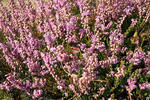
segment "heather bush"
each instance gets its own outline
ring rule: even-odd
[[[71,100],[73,99],[82,100],[144,100],[150,98],[150,24],[150,0],[36,0],[32,2],[28,0],[9,0],[6,8],[1,2],[0,5],[0,99],[28,100],[35,99],[39,100],[58,99],[62,98],[66,100]]]

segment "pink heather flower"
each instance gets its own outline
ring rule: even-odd
[[[128,48],[122,48],[124,42],[125,36],[122,31],[122,25],[127,16],[131,15],[133,10],[138,10],[140,18],[144,18],[146,22],[149,20],[149,14],[150,8],[146,9],[149,4],[149,0],[111,0],[114,2],[107,3],[108,0],[101,0],[103,3],[96,2],[93,7],[92,0],[49,0],[49,2],[43,2],[36,0],[37,7],[35,8],[30,4],[23,3],[19,0],[17,5],[15,2],[10,2],[11,6],[10,5],[11,10],[8,9],[0,4],[0,33],[4,32],[5,37],[6,35],[7,42],[0,40],[4,43],[0,43],[0,49],[2,49],[2,53],[0,53],[0,61],[2,56],[10,66],[15,69],[10,71],[19,72],[18,75],[23,75],[19,73],[26,71],[25,74],[28,78],[28,72],[32,73],[33,77],[36,75],[43,78],[36,78],[35,77],[35,82],[30,82],[34,79],[27,80],[22,77],[18,79],[17,75],[8,74],[5,81],[0,85],[0,89],[6,89],[9,91],[15,87],[21,90],[25,90],[28,95],[33,91],[33,98],[37,98],[41,96],[43,91],[39,88],[44,88],[47,79],[43,79],[45,74],[51,74],[57,84],[57,88],[64,92],[67,92],[65,86],[69,84],[69,87],[78,97],[80,93],[88,94],[87,89],[91,90],[90,83],[96,79],[98,72],[96,69],[98,66],[105,67],[112,67],[112,64],[120,64],[120,60],[126,61],[124,58],[127,58],[127,64],[130,62],[136,65],[140,64],[143,59],[148,70],[150,66],[150,51],[147,56],[144,51],[138,51],[131,54],[120,55],[120,52],[125,53]],[[125,88],[130,92],[136,88],[136,79],[132,78],[127,80],[128,84]],[[63,66],[60,67],[69,69],[65,76],[59,76],[57,72],[56,73],[54,69],[59,66],[60,61]],[[117,69],[118,73],[115,75],[118,79],[126,74],[124,71],[125,66],[122,66]],[[106,50],[104,40],[103,38],[107,35],[109,35],[109,40],[110,46]],[[79,16],[72,14],[72,7],[79,8],[80,12]],[[150,83],[139,84],[140,89],[150,88]],[[73,74],[73,71],[79,72],[79,68],[81,68],[81,72],[83,72],[82,77],[79,78],[77,74]],[[99,59],[103,58],[104,59],[99,61],[98,56],[97,49],[102,53],[106,53]],[[64,43],[68,44],[71,49],[71,54],[66,53],[67,49]],[[44,40],[35,35],[38,32],[43,33]],[[138,20],[134,19],[131,19],[132,23],[131,24],[132,26],[136,26]],[[103,94],[105,90],[104,86],[103,88],[99,90],[99,94]],[[69,81],[65,84],[65,80],[72,77],[73,83]],[[92,42],[90,47],[85,46],[88,40],[88,42]],[[87,41],[84,41],[83,39],[84,35],[88,35]],[[60,43],[58,39],[56,45],[54,45],[58,36],[62,42]],[[28,71],[22,69],[27,63]],[[80,49],[84,59],[79,55],[76,54],[80,52]],[[113,76],[114,76],[114,72],[107,72]],[[117,26],[110,30],[113,24]],[[74,90],[79,88],[79,94]],[[138,40],[134,43],[139,44]],[[57,46],[57,43],[62,45]],[[80,20],[81,24],[78,23]],[[68,96],[67,93],[64,95]],[[132,50],[134,48],[129,48]],[[107,84],[104,85],[107,87]],[[76,87],[76,85],[80,85]]]
[[[118,74],[117,72],[116,76],[118,79],[124,76],[125,75],[124,68],[125,70],[125,65],[120,66],[122,67],[117,68]]]
[[[76,43],[78,42],[77,37],[76,35],[72,35],[68,40],[69,43],[73,42]]]
[[[133,27],[137,24],[137,20],[133,19],[131,19],[132,23],[131,24]]]
[[[107,32],[103,32],[103,34],[108,35],[106,34],[110,34]]]
[[[142,90],[146,89],[150,89],[150,83],[142,83],[144,84],[139,84],[139,88]]]
[[[105,49],[105,44],[103,43],[101,44],[96,46],[96,50],[97,49],[101,52],[103,52]]]
[[[33,96],[36,98],[41,96],[43,91],[40,89],[41,90],[36,90],[36,88],[33,92]]]
[[[95,48],[95,45],[93,44],[92,43],[90,48],[88,48],[88,52],[90,53],[94,53],[93,52]]]
[[[112,21],[108,23],[106,27],[106,29],[108,29],[112,26],[113,22]]]
[[[87,72],[83,72],[83,77],[87,77],[88,73],[87,75]]]
[[[101,28],[103,32],[106,28],[104,24],[101,24]]]
[[[86,91],[83,93],[88,95],[89,93]]]
[[[58,2],[59,2],[61,6],[63,6],[67,0],[58,0]]]
[[[88,10],[87,12],[83,12],[82,15],[85,16],[89,16],[91,14]]]
[[[46,40],[47,44],[52,45],[55,39],[56,38],[52,38],[50,35],[50,33],[46,33],[44,34],[45,42]]]
[[[69,94],[65,92],[65,96],[67,97],[68,95]]]
[[[122,47],[121,52],[121,53],[125,53],[127,49],[127,47]]]
[[[62,62],[67,60],[68,59],[68,55],[64,53],[62,54],[58,54],[57,58],[58,60],[58,61]]]
[[[70,23],[72,23],[72,24],[76,22],[77,20],[76,16],[72,16],[70,19]]]
[[[117,57],[112,57],[110,60],[111,63],[113,64],[117,64],[119,62]]]
[[[133,91],[136,87],[135,82],[136,84],[136,79],[134,78],[129,79],[127,81],[129,86],[125,88],[130,92],[132,92],[132,89]]]
[[[41,78],[39,82],[42,88],[43,87],[44,87],[46,83],[46,79]]]
[[[140,89],[143,90],[145,89],[145,86],[141,84],[139,84]]]
[[[99,38],[95,35],[92,35],[91,39],[92,43],[94,43],[99,42]]]
[[[68,68],[67,69],[70,74],[72,71],[72,67],[69,65],[65,65],[64,68]]]
[[[13,87],[11,86],[7,86],[9,85],[5,86],[6,90],[8,90],[9,91],[13,89]]]
[[[114,76],[115,74],[115,72],[113,71],[111,71],[111,76]]]
[[[40,32],[42,33],[43,31],[42,27],[39,25],[37,27]]]
[[[28,64],[29,72],[32,72],[30,73],[35,72],[41,71],[40,70],[40,62],[35,61],[37,62],[33,62],[30,58],[26,60],[28,60],[27,66]]]
[[[4,88],[3,84],[0,84],[0,89],[3,90]]]
[[[66,24],[66,28],[68,32],[72,32],[75,27],[73,24],[74,23],[67,22]]]
[[[72,83],[71,85],[70,83],[69,88],[74,91],[75,89],[74,85]]]
[[[149,68],[150,68],[150,58],[144,58],[145,65]]]
[[[49,73],[49,70],[43,70],[39,73],[44,76],[45,75]]]
[[[28,80],[27,79],[25,85],[26,83],[26,87],[31,87],[32,85],[32,83]]]
[[[134,56],[130,59],[130,63],[131,62],[135,65],[136,65],[140,64],[142,59],[144,59],[145,55],[146,54],[142,51],[138,51],[140,50],[136,51],[133,55]]]
[[[39,85],[38,84],[39,79],[37,78],[35,78],[35,81],[32,85],[33,88],[35,88]]]
[[[129,8],[125,8],[124,10],[127,15],[130,15],[131,13],[130,9]]]
[[[60,90],[64,89],[63,88],[63,87],[59,85],[59,86],[56,87]]]
[[[80,33],[80,38],[83,38],[85,31],[84,29],[80,29],[79,32],[80,30],[79,35]]]
[[[82,44],[78,44],[78,45],[83,52],[86,47],[86,44],[80,43]]]
[[[101,94],[103,94],[105,90],[105,87],[102,87],[101,89],[100,87],[98,93]]]

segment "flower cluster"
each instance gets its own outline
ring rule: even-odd
[[[129,86],[126,87],[126,88],[131,94],[131,91],[135,89],[136,87],[135,82],[136,84],[136,79],[134,78],[129,79],[127,81]]]
[[[150,58],[150,0],[50,0],[46,1],[42,0],[34,0],[34,2],[18,0],[11,0],[6,3],[10,6],[5,7],[4,3],[0,3],[0,80],[0,88],[2,91],[6,90],[15,95],[12,91],[20,91],[15,93],[18,95],[27,95],[33,99],[43,99],[58,98],[62,97],[66,99],[71,99],[80,97],[80,99],[90,98],[93,99],[130,99],[134,98],[137,99],[146,99],[142,96],[146,91],[142,91],[149,88],[149,80]],[[140,74],[136,72],[140,70]],[[20,92],[24,90],[24,93]]]

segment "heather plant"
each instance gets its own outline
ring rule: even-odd
[[[35,0],[34,2],[21,0],[9,0],[7,8],[0,2],[0,99],[12,98],[15,100],[25,99],[26,100],[35,99],[39,100],[56,99],[62,98],[68,100],[76,99],[81,100],[124,100],[128,99],[132,100],[144,100],[150,98],[150,22],[150,0],[47,0]]]

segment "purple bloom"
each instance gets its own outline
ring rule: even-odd
[[[9,85],[5,86],[6,90],[8,90],[9,91],[13,89],[13,87],[11,86],[7,86]]]
[[[139,84],[139,86],[141,90],[145,89],[144,85]]]
[[[31,87],[32,85],[32,83],[28,80],[27,79],[25,85],[26,83],[26,87]]]
[[[44,87],[46,83],[46,79],[41,78],[39,82],[42,88],[43,87]]]
[[[136,38],[137,34],[130,38],[126,37],[133,29],[121,30],[126,29],[123,24],[130,15],[136,10],[138,13],[136,19],[131,19],[131,26],[135,27],[139,19],[143,19],[145,22],[149,22],[149,13],[150,9],[148,7],[150,4],[149,0],[101,0],[95,3],[91,0],[50,0],[46,2],[36,0],[37,7],[33,7],[30,3],[26,4],[20,0],[17,2],[9,2],[11,10],[4,6],[0,2],[0,34],[2,37],[0,35],[0,58],[2,65],[4,59],[8,66],[0,66],[2,69],[0,75],[6,69],[10,67],[10,73],[8,73],[0,85],[0,89],[5,89],[9,91],[14,88],[24,90],[28,95],[33,96],[33,99],[41,99],[42,93],[47,81],[47,74],[50,74],[52,80],[48,80],[49,85],[53,85],[60,90],[67,95],[68,90],[71,89],[77,97],[87,93],[95,87],[90,87],[91,82],[99,81],[99,70],[105,67],[108,73],[102,73],[110,77],[117,77],[118,80],[125,76],[126,72],[125,73],[125,66],[140,65],[141,62],[144,61],[145,68],[140,68],[146,73],[142,73],[138,70],[140,74],[149,74],[150,60],[150,52],[144,47],[140,45],[143,36],[147,41],[149,33],[145,33]],[[130,78],[127,80],[128,86],[125,86],[128,92],[132,92],[136,87],[136,77],[134,78]],[[96,92],[96,96],[103,94],[105,89],[109,84],[101,84],[102,88]],[[140,89],[146,89],[150,87],[149,83],[138,84]],[[135,49],[136,47],[128,45],[124,48],[125,42],[130,43],[131,40],[131,44],[141,48]],[[131,69],[131,77],[134,75],[139,75]],[[103,81],[107,83],[107,76]],[[144,46],[150,46],[144,42]],[[112,71],[117,69],[117,73]],[[132,50],[128,52],[125,50]],[[148,52],[146,56],[145,52]],[[106,44],[108,44],[106,49]],[[125,87],[121,85],[122,88]],[[128,39],[127,41],[123,40]]]
[[[104,24],[101,24],[101,28],[103,32],[106,28]]]
[[[36,90],[36,88],[33,92],[33,96],[36,98],[41,96],[43,91],[41,90]]]
[[[131,62],[135,65],[136,65],[140,64],[142,59],[144,59],[145,55],[146,54],[142,51],[138,50],[132,55],[134,56],[130,59],[130,63]]]
[[[93,52],[95,48],[95,45],[93,44],[92,43],[90,48],[88,48],[88,52],[90,53],[94,53]]]
[[[132,92],[132,89],[133,91],[136,87],[135,82],[136,84],[136,79],[134,78],[129,79],[127,80],[129,87],[125,88],[130,92]]]
[[[71,85],[70,83],[69,88],[74,91],[75,89],[74,85],[72,83]]]
[[[67,0],[58,0],[58,2],[59,2],[61,6],[63,6]]]
[[[80,29],[79,35],[80,33],[80,38],[83,38],[85,31],[84,29]]]
[[[144,84],[139,84],[140,89],[142,90],[146,89],[150,89],[150,83],[142,83]]]
[[[103,52],[105,49],[105,44],[103,43],[101,44],[96,46],[96,50],[97,49],[101,52]]]
[[[133,19],[131,19],[132,23],[131,24],[133,27],[137,24],[137,20]]]
[[[3,90],[4,88],[3,84],[0,84],[0,89]]]
[[[63,54],[58,54],[57,57],[58,61],[62,62],[68,60],[68,55],[65,53],[61,53]]]
[[[148,58],[144,58],[145,65],[149,68],[150,68],[150,59]]]
[[[112,26],[113,22],[112,21],[108,23],[106,27],[106,29],[108,29]]]
[[[60,90],[64,89],[63,88],[63,87],[59,85],[56,87]]]
[[[86,44],[78,44],[78,45],[83,52],[86,47]]]
[[[50,33],[45,33],[47,34],[44,34],[45,41],[46,41],[48,45],[53,45],[54,41],[56,40],[55,37],[51,37]]]

